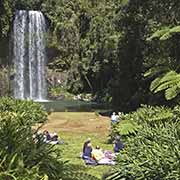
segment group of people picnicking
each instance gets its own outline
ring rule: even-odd
[[[35,133],[34,132],[33,138],[35,142],[35,143],[41,139],[46,143],[49,144],[64,144],[64,141],[58,137],[57,133],[53,132],[55,133],[49,133],[49,131],[47,130],[42,131],[44,132],[39,132],[39,131]]]
[[[83,147],[82,155],[81,156],[85,163],[85,164],[90,165],[101,165],[99,164],[108,165],[115,165],[115,160],[117,156],[117,155],[125,146],[121,139],[119,135],[118,134],[115,138],[113,146],[113,151],[105,150],[104,150],[98,146],[97,145],[94,149],[91,142],[91,139],[89,138],[84,142]],[[119,113],[113,112],[111,116],[111,127],[112,127],[119,122],[120,122],[121,116],[123,114]]]
[[[90,165],[115,165],[115,159],[118,153],[123,149],[125,145],[123,144],[119,135],[118,134],[115,138],[113,146],[113,151],[105,150],[104,150],[100,147],[97,145],[94,149],[91,142],[91,139],[89,138],[84,142],[81,156],[85,163],[85,164]],[[39,132],[34,133],[33,138],[35,142],[35,143],[39,141],[38,140],[42,139],[45,143],[50,144],[64,144],[64,141],[58,137],[57,133],[49,133],[49,131],[47,130],[45,130],[42,132],[37,131]],[[121,113],[117,114],[114,111],[111,116],[111,126],[119,122]]]
[[[114,147],[113,148],[114,152],[108,150],[104,150],[98,146],[97,145],[94,149],[91,142],[91,139],[89,138],[84,142],[83,147],[82,155],[81,156],[84,161],[86,165],[115,165],[115,159],[118,153],[124,148],[124,144],[122,142],[120,138],[120,136],[116,136],[114,143]]]

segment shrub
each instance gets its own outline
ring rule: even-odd
[[[173,109],[162,107],[143,106],[135,112],[129,114],[125,117],[125,121],[129,120],[134,121],[142,126],[134,134],[134,136],[128,136],[126,139],[126,147],[121,153],[118,157],[117,164],[110,176],[106,176],[106,180],[122,180],[120,179],[129,180],[136,180],[134,179],[144,180],[144,179],[148,180],[155,179],[153,180],[166,179],[179,179],[180,165],[180,154],[179,150],[180,146],[180,120],[179,122],[180,115],[179,110],[179,106],[174,107]]]
[[[141,127],[133,118],[133,113],[129,113],[131,114],[122,115],[120,118],[120,121],[116,124],[111,127],[111,131],[109,135],[109,142],[112,142],[114,139],[116,135],[120,135],[124,137],[132,135],[135,135],[138,130],[142,128]]]
[[[64,164],[61,160],[60,151],[53,146],[44,143],[41,137],[38,142],[35,143],[33,139],[32,125],[40,121],[43,122],[47,119],[47,113],[43,109],[41,105],[31,101],[19,100],[14,100],[11,98],[2,98],[0,101],[0,157],[0,177],[6,180],[16,179],[21,180],[31,180],[41,180],[45,179],[56,180],[61,178],[64,174]]]
[[[52,86],[54,87],[50,87],[49,90],[49,94],[50,98],[55,99],[73,99],[74,95],[69,93],[66,89],[60,86]]]
[[[137,132],[137,131],[141,130],[142,126],[140,126],[144,123],[147,123],[152,126],[160,124],[167,121],[174,121],[175,112],[180,116],[180,114],[178,114],[178,106],[173,110],[169,108],[161,106],[162,107],[154,106],[156,107],[141,105],[143,106],[136,111],[122,116],[120,122],[118,123],[114,126],[113,127],[110,135],[111,139],[117,134],[125,136],[135,135]]]
[[[21,123],[25,125],[25,124],[32,125],[38,122],[45,122],[47,119],[47,113],[44,109],[42,105],[39,104],[34,102],[31,100],[20,100],[7,97],[4,97],[0,99],[0,113],[3,112],[11,112],[17,115],[19,120],[21,119]]]
[[[15,100],[11,98],[2,98],[0,101],[0,160],[0,179],[7,180],[83,180],[99,180],[99,178],[84,172],[84,165],[80,170],[79,166],[74,165],[66,163],[61,160],[61,153],[60,149],[55,146],[48,144],[44,143],[41,135],[38,141],[34,142],[32,128],[33,125],[38,122],[44,122],[47,118],[47,114],[41,105],[32,101],[20,100]]]
[[[180,132],[179,134],[180,127],[176,125],[167,123],[167,124],[156,127],[152,127],[147,124],[143,126],[143,127],[134,138],[129,138],[125,149],[118,158],[118,162],[117,167],[113,170],[117,173],[113,173],[113,177],[109,176],[108,178],[114,180],[114,179],[119,180],[123,178],[127,180],[139,179],[140,180],[146,179],[149,180],[154,179],[152,180],[167,179],[179,179],[179,174],[180,170],[179,166],[180,162],[180,154],[179,150],[180,146]]]

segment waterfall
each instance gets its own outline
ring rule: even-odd
[[[14,85],[14,97],[18,99],[25,99],[42,100],[46,98],[47,90],[46,86],[45,71],[46,60],[45,43],[45,36],[46,28],[45,19],[42,13],[38,11],[29,11],[21,10],[16,12],[14,21],[13,26],[13,58],[15,74]]]

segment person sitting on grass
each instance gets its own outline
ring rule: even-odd
[[[51,140],[51,136],[49,132],[47,131],[49,130],[44,130],[43,132],[44,140],[45,142],[49,142]]]
[[[64,141],[63,140],[59,140],[59,138],[57,134],[58,133],[53,133],[51,134],[46,130],[43,131],[44,141],[45,143],[54,144],[64,144]]]
[[[83,152],[82,156],[83,158],[90,157],[91,157],[92,148],[91,139],[89,138],[84,142],[83,147]]]
[[[87,165],[97,165],[96,161],[92,158],[92,153],[91,155],[92,151],[93,147],[92,149],[91,139],[89,138],[84,142],[83,147],[82,157],[86,164]]]
[[[99,146],[96,146],[96,148],[92,150],[92,155],[93,159],[94,159],[98,162],[100,160],[105,157],[105,156],[102,150]]]
[[[110,153],[107,157],[107,151],[102,152],[104,151],[98,146],[96,146],[96,148],[92,150],[92,156],[94,160],[95,158],[95,162],[96,161],[98,165],[115,165],[115,162],[112,157],[113,157],[112,153],[110,157]]]
[[[119,153],[121,149],[122,150],[125,146],[122,142],[119,135],[118,134],[115,138],[114,145],[114,153]]]

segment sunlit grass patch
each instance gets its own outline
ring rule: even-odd
[[[107,144],[106,141],[107,137],[103,137],[98,134],[93,134],[87,133],[85,132],[81,134],[63,132],[62,131],[61,136],[67,144],[61,145],[58,147],[62,149],[62,154],[63,160],[68,161],[69,163],[74,165],[78,167],[78,169],[83,171],[87,173],[95,176],[99,178],[101,178],[103,174],[108,172],[111,167],[109,166],[104,165],[92,166],[88,166],[84,164],[84,162],[80,157],[80,153],[82,150],[83,143],[89,136],[92,140],[92,144],[95,148],[96,145],[98,145],[104,149],[108,150],[112,150],[112,146],[111,144]]]

